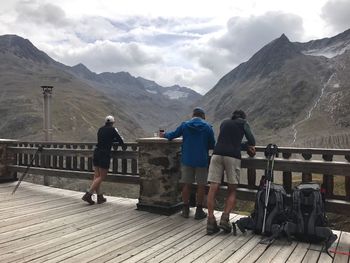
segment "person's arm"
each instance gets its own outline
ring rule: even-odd
[[[247,140],[246,144],[248,145],[246,146],[255,146],[256,142],[254,136],[251,131],[249,124],[246,121],[244,124],[244,133]]]
[[[183,123],[178,127],[177,127],[175,131],[167,132],[164,133],[164,138],[168,139],[169,140],[174,140],[172,139],[177,138],[183,135]]]
[[[119,134],[119,132],[117,128],[114,128],[115,133],[114,136],[113,142],[117,142],[118,144],[123,146],[125,144],[124,141],[123,137]]]
[[[209,149],[214,149],[215,143],[215,139],[214,132],[211,126],[210,125],[209,132]]]

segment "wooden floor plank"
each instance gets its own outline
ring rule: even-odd
[[[127,244],[132,243],[134,239],[140,236],[149,234],[150,232],[154,232],[160,222],[165,220],[165,216],[156,216],[152,218],[143,218],[143,221],[138,224],[132,224],[132,228],[129,223],[123,230],[117,229],[112,233],[110,232],[92,243],[90,239],[88,244],[85,246],[78,245],[77,249],[67,252],[63,250],[64,255],[58,257],[52,258],[52,261],[42,261],[45,262],[83,262],[86,260],[92,260],[112,251],[117,247],[120,247]],[[60,253],[63,251],[61,249]],[[71,246],[69,249],[71,250]]]
[[[222,230],[221,233],[214,238],[207,242],[202,246],[200,246],[196,248],[190,253],[186,256],[182,258],[177,262],[193,262],[201,258],[200,261],[204,263],[203,255],[204,255],[208,254],[207,261],[210,257],[210,253],[207,252],[212,251],[216,251],[220,248],[217,247],[222,245],[226,241],[228,244],[238,237],[235,236],[234,237],[232,233],[224,233]],[[232,215],[230,218],[230,222],[233,222],[237,220],[239,216],[237,215]]]
[[[127,212],[129,211],[120,209],[116,210],[113,206],[112,209],[104,210],[102,211],[98,210],[94,211],[97,213],[89,213],[89,220],[85,220],[83,221],[79,220],[68,225],[65,225],[60,228],[55,228],[51,231],[46,231],[41,235],[32,235],[28,236],[24,239],[17,239],[0,244],[0,254],[7,250],[13,249],[14,250],[18,250],[18,245],[23,249],[28,245],[39,244],[47,241],[51,241],[52,239],[57,238],[57,235],[62,236],[66,234],[72,233],[72,231],[79,231],[98,223],[103,222],[107,222],[110,220],[119,220],[119,215],[126,216],[126,218],[131,214]],[[75,212],[74,210],[69,212]]]
[[[321,254],[318,262],[321,263],[331,263],[333,262],[333,258],[330,257],[335,255],[332,253],[326,254],[328,253],[324,252],[322,253]],[[329,251],[336,250],[338,245],[341,234],[341,231],[333,230],[333,233],[337,235],[337,239],[332,245],[329,249]]]
[[[125,220],[130,220],[130,222],[139,221],[143,220],[141,214],[136,218],[131,218],[130,213],[121,213],[121,218],[112,218],[106,222],[100,220],[104,218],[103,217],[98,220],[95,224],[84,229],[73,227],[70,232],[63,235],[62,236],[58,234],[55,238],[46,242],[42,242],[23,249],[17,250],[15,251],[16,257],[11,256],[10,258],[14,259],[20,262],[24,262],[31,261],[35,259],[43,259],[45,255],[50,259],[51,254],[55,254],[62,255],[66,249],[69,251],[73,249],[78,248],[96,240],[102,240],[101,236],[113,235],[113,231],[117,231],[121,228],[126,224]],[[47,260],[45,258],[44,262]],[[0,261],[1,263],[1,256]]]
[[[116,262],[125,262],[125,260],[137,255],[143,251],[148,251],[148,249],[154,245],[165,242],[165,241],[179,233],[183,233],[184,230],[188,229],[192,229],[193,224],[189,224],[188,220],[179,220],[176,218],[168,222],[164,226],[160,226],[157,230],[148,235],[134,240],[134,242],[127,244],[121,247],[117,248],[109,253],[107,253],[100,257],[93,260],[100,262],[109,262],[107,261]]]
[[[177,235],[177,239],[169,239],[167,243],[162,243],[160,247],[155,252],[150,254],[146,257],[137,262],[159,262],[164,260],[170,257],[175,253],[198,239],[206,233],[205,227],[206,225],[206,220],[202,220],[196,222],[199,222],[192,228],[192,232],[184,233],[181,235]],[[216,211],[214,215],[219,215],[222,214]]]
[[[297,263],[302,262],[310,246],[310,244],[309,243],[299,242],[286,262],[291,263]]]
[[[348,254],[350,251],[350,233],[346,232],[342,232],[336,249],[336,252],[339,252],[334,254],[334,263],[348,263],[349,261],[349,254]]]
[[[305,262],[312,262],[331,263],[332,259],[325,253],[320,252],[320,245],[312,245],[294,241],[290,244],[283,240],[278,240],[268,247],[259,243],[262,237],[249,233],[243,234],[238,231],[238,235],[218,233],[211,236],[206,235],[206,219],[197,221],[193,219],[195,209],[191,209],[190,219],[184,219],[178,213],[167,217],[136,210],[137,199],[109,197],[107,204],[90,206],[81,200],[83,193],[74,191],[36,185],[23,181],[15,196],[10,196],[16,182],[0,185],[0,197],[2,201],[0,205],[0,262],[12,263],[17,262],[47,263],[60,262],[107,262],[111,263],[126,262],[194,262],[198,263],[205,262],[271,262],[275,263],[290,262],[294,263]],[[340,237],[334,246],[337,251],[350,253],[350,233],[334,232]],[[334,262],[344,262],[349,263],[349,255],[336,254]],[[232,215],[231,221],[235,221],[238,215]],[[215,211],[216,217],[220,216],[221,212]]]
[[[285,262],[286,258],[288,258],[290,254],[293,249],[292,243],[287,241],[286,239],[280,239],[282,240],[277,240],[273,242],[269,248],[260,255],[256,262],[272,262],[277,259],[281,261],[274,261],[277,262]],[[285,253],[286,248],[288,248],[287,257],[284,257],[284,260],[280,260],[281,256],[283,257],[283,253]]]
[[[282,246],[282,247],[271,260],[270,262],[273,263],[283,263],[287,261],[290,256],[297,246],[299,242],[295,241],[289,242],[287,241],[285,245]],[[262,263],[265,262],[259,259],[259,260],[257,261]],[[266,262],[268,262],[267,260]]]
[[[310,244],[310,245],[307,252],[304,257],[302,261],[304,263],[309,263],[318,262],[318,261],[323,249],[323,244]]]

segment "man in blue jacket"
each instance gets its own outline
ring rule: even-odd
[[[213,149],[215,144],[214,132],[213,131],[212,126],[205,121],[205,113],[203,109],[197,107],[193,111],[192,119],[182,123],[175,131],[165,133],[163,136],[169,140],[182,136],[183,137],[182,148],[182,170],[181,183],[183,184],[182,193],[182,199],[184,204],[182,212],[182,216],[185,218],[189,218],[189,201],[192,183],[197,182],[197,193],[196,198],[197,202],[197,206],[194,219],[201,219],[206,218],[207,214],[202,209],[205,191],[205,185],[207,184],[208,154],[209,149]]]

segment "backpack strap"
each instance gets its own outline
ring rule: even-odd
[[[295,189],[292,196],[293,198],[293,210],[296,222],[297,228],[295,232],[296,233],[303,233],[304,231],[304,221],[300,206],[300,191],[298,188],[296,191]]]
[[[261,199],[263,192],[264,194],[264,189],[262,189],[258,191],[256,199],[256,216],[254,222],[255,220],[255,231],[259,232],[259,234],[262,230],[263,219],[264,213],[264,205],[265,207],[264,201],[263,203]]]
[[[272,233],[272,227],[275,222],[274,223],[274,219],[280,215],[284,208],[283,205],[283,200],[282,193],[280,189],[276,189],[275,187],[271,187],[272,192],[271,190],[270,196],[273,193],[275,196],[276,203],[274,207],[270,212],[266,220],[266,231]]]
[[[316,227],[316,222],[317,218],[321,213],[320,201],[321,202],[322,202],[320,194],[320,192],[316,190],[313,190],[312,194],[314,199],[313,202],[313,209],[309,217],[308,225],[306,234],[311,235],[315,235],[317,236],[315,229]]]

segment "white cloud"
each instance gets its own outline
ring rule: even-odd
[[[350,25],[350,1],[346,0],[330,0],[323,6],[322,11],[322,16],[325,20],[327,22],[328,26],[339,32],[349,29]]]
[[[94,72],[108,72],[128,71],[135,76],[140,76],[168,86],[176,84],[189,87],[203,93],[214,86],[222,76],[247,59],[266,44],[284,33],[293,41],[304,41],[314,37],[321,38],[325,31],[320,15],[336,30],[348,26],[349,0],[331,0],[325,6],[326,0],[293,0],[288,1],[272,0],[257,1],[253,0],[222,0],[218,1],[184,0],[173,1],[155,0],[115,0],[111,1],[85,0],[10,0],[3,3],[0,12],[0,34],[15,34],[29,39],[36,46],[57,60],[68,65],[83,63]]]

